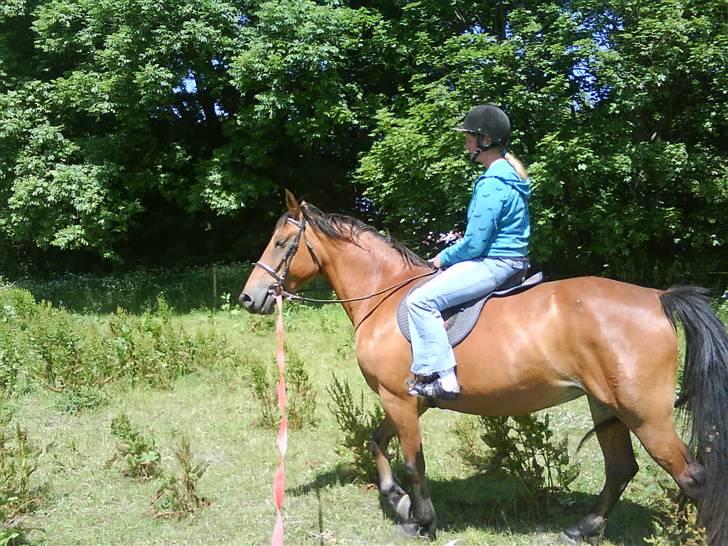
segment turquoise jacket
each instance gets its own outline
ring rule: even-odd
[[[463,238],[440,253],[441,266],[446,267],[462,261],[483,257],[527,257],[530,228],[528,205],[530,194],[530,181],[521,179],[510,164],[504,160],[497,160],[475,181],[472,197],[467,212],[467,227]]]

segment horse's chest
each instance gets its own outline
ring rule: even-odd
[[[387,336],[357,336],[356,351],[359,367],[367,382],[374,390],[378,390],[377,385],[384,385],[388,388],[394,385],[403,384],[410,372],[411,362],[411,351],[410,346],[399,332],[393,320],[392,327]]]

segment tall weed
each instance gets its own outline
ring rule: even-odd
[[[317,422],[315,413],[316,407],[316,393],[309,375],[305,368],[303,360],[293,347],[285,345],[286,370],[285,374],[288,404],[287,409],[289,427],[293,430],[299,430],[307,426],[315,426]],[[254,398],[258,401],[260,414],[257,421],[260,426],[268,428],[273,428],[277,426],[280,420],[276,388],[278,377],[277,370],[274,366],[256,362],[250,366],[252,383],[250,387]]]
[[[192,371],[196,355],[196,342],[182,329],[175,329],[171,322],[171,309],[163,298],[158,298],[155,310],[145,312],[140,318],[134,317],[119,308],[109,321],[116,364],[121,374],[134,383],[145,383],[157,386],[167,387],[175,378],[188,374]]]
[[[13,392],[19,384],[20,376],[23,369],[23,364],[21,356],[25,350],[21,348],[19,341],[18,336],[8,328],[0,321],[0,391],[5,392]]]
[[[363,391],[358,402],[356,400],[347,381],[338,379],[334,373],[331,383],[326,388],[333,402],[328,406],[344,436],[343,442],[335,451],[341,456],[351,456],[353,460],[353,470],[357,475],[368,482],[374,482],[377,478],[377,472],[375,463],[369,448],[371,437],[374,430],[384,419],[384,412],[378,404],[371,410],[366,410]]]
[[[116,454],[107,463],[107,468],[119,460],[125,461],[124,475],[144,481],[159,476],[161,456],[156,447],[156,440],[151,436],[146,436],[133,428],[127,415],[121,414],[114,418],[111,423],[111,432],[117,439]]]
[[[166,477],[152,499],[152,514],[157,518],[168,518],[173,517],[182,518],[209,504],[209,500],[201,496],[198,492],[198,483],[208,467],[208,463],[204,462],[194,464],[189,439],[186,434],[181,436],[179,448],[174,453],[180,468],[180,473],[176,476]]]
[[[541,419],[535,414],[516,417],[479,417],[479,427],[474,428],[461,421],[455,429],[459,441],[461,455],[465,463],[479,470],[491,470],[498,467],[515,479],[519,495],[529,503],[539,517],[543,516],[550,503],[552,493],[566,490],[579,474],[580,466],[571,462],[568,451],[567,437],[556,439],[549,425],[548,413]],[[476,437],[480,439],[485,446],[478,444]]]
[[[10,394],[25,390],[23,386],[27,383],[30,371],[28,364],[28,354],[30,343],[26,325],[34,317],[36,310],[36,304],[29,292],[6,286],[2,286],[0,290],[0,391]]]
[[[707,546],[705,531],[698,523],[698,515],[696,506],[677,491],[674,486],[662,486],[662,493],[656,496],[652,506],[658,511],[659,515],[653,519],[653,531],[651,535],[644,539],[645,543],[655,546],[671,546],[677,544],[684,546]]]
[[[288,419],[290,428],[296,430],[309,426],[315,426],[317,422],[315,413],[316,409],[316,398],[317,394],[314,388],[309,375],[305,368],[304,361],[296,351],[290,346],[286,345],[285,350],[287,363],[286,376],[288,391]]]
[[[174,323],[172,309],[163,298],[158,298],[155,307],[137,317],[120,309],[107,320],[90,323],[45,302],[36,303],[28,291],[15,288],[0,288],[0,389],[7,394],[28,390],[34,384],[65,394],[61,405],[68,411],[75,412],[102,404],[106,400],[99,388],[110,382],[124,380],[133,385],[142,383],[158,387],[167,387],[177,378],[202,368],[218,366],[222,363],[234,364],[239,360],[228,346],[226,339],[213,330],[201,331],[192,336]]]
[[[31,329],[29,330],[32,350],[39,356],[33,368],[33,375],[41,383],[54,390],[62,390],[67,385],[86,384],[90,382],[89,370],[85,367],[82,354],[82,344],[77,325],[71,316],[62,310],[53,308],[47,302],[43,302],[38,305],[39,309],[38,315],[39,319],[30,324]]]
[[[6,421],[0,424],[0,542],[10,543],[22,541],[23,529],[19,522],[19,517],[23,514],[30,512],[37,508],[42,500],[38,490],[31,484],[31,478],[37,469],[40,451],[33,446],[28,438],[27,432],[18,425],[11,429]]]
[[[280,419],[277,405],[277,401],[275,389],[275,378],[271,367],[260,362],[253,362],[250,367],[251,380],[252,380],[250,388],[254,398],[258,401],[259,416],[257,418],[257,424],[264,428],[272,428],[276,427]]]

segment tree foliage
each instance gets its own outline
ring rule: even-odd
[[[373,148],[363,159],[356,176],[367,185],[369,194],[380,203],[387,222],[401,221],[403,234],[412,245],[422,241],[423,225],[433,231],[446,231],[461,221],[474,174],[454,160],[462,142],[442,129],[456,122],[471,104],[491,101],[507,109],[515,129],[513,149],[530,163],[534,190],[532,255],[555,275],[602,273],[635,281],[667,283],[683,277],[716,283],[705,272],[726,270],[728,233],[724,219],[728,198],[728,165],[725,141],[728,112],[725,99],[726,38],[717,5],[709,2],[697,6],[678,1],[642,3],[627,0],[605,5],[589,2],[519,4],[508,11],[508,31],[500,39],[496,20],[469,33],[454,35],[441,45],[422,52],[424,62],[439,69],[418,75],[405,111],[380,110]]]
[[[433,251],[421,244],[428,231],[447,231],[463,220],[474,172],[463,159],[460,138],[449,130],[476,103],[490,101],[505,107],[515,128],[513,150],[530,164],[534,187],[532,256],[555,275],[597,273],[653,284],[687,279],[716,285],[726,278],[706,274],[727,269],[724,211],[728,203],[726,65],[728,50],[722,2],[673,0],[560,1],[294,0],[285,4],[258,0],[8,0],[0,8],[0,255],[7,273],[23,258],[27,267],[87,268],[101,264],[192,262],[255,257],[280,206],[280,191],[285,186],[327,210],[353,212],[354,197],[370,197],[369,219],[425,252]]]

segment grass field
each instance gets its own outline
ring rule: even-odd
[[[4,400],[14,411],[13,421],[27,430],[30,440],[41,452],[33,483],[43,497],[38,509],[20,519],[30,542],[37,544],[269,544],[275,516],[271,488],[278,461],[275,429],[259,427],[260,406],[251,393],[250,363],[261,362],[274,368],[273,318],[247,315],[227,308],[221,311],[197,310],[174,315],[171,321],[189,333],[215,331],[224,336],[228,349],[240,357],[219,366],[208,366],[180,377],[164,388],[115,381],[103,387],[105,404],[75,413],[63,412],[64,394],[33,388]],[[368,405],[375,403],[356,366],[352,349],[352,328],[339,306],[315,309],[289,305],[286,312],[287,344],[302,358],[316,393],[318,425],[290,433],[286,464],[285,535],[287,544],[404,544],[390,513],[381,506],[378,490],[352,477],[347,456],[336,454],[342,435],[332,415],[327,390],[334,374],[348,381],[355,392],[364,391]],[[537,519],[534,511],[516,504],[511,483],[501,475],[480,475],[462,463],[453,429],[458,420],[472,418],[432,409],[422,419],[427,470],[440,530],[434,544],[553,544],[561,530],[585,514],[603,482],[602,457],[595,439],[590,441],[576,457],[582,469],[570,492],[560,493],[544,518]],[[160,480],[142,482],[123,475],[121,463],[106,464],[115,454],[117,441],[109,429],[113,417],[125,413],[135,427],[155,438],[165,474],[177,473],[173,452],[183,434],[189,437],[194,459],[210,464],[198,484],[199,492],[210,504],[184,519],[157,519],[151,514],[150,503]],[[669,477],[652,462],[637,441],[635,445],[641,469],[610,516],[603,544],[642,544],[654,531],[654,520],[663,515],[663,486],[672,487]],[[570,454],[591,423],[584,398],[547,411],[557,433],[569,435]],[[90,323],[107,320],[107,314],[74,314],[80,322]]]

